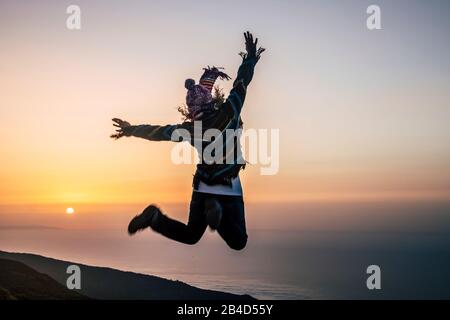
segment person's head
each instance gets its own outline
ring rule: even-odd
[[[195,84],[195,81],[191,79],[187,79],[185,82],[185,86],[187,90],[186,101],[188,108],[200,107],[204,105],[208,104],[212,102],[212,96],[211,91],[204,87],[200,84]]]
[[[187,90],[186,99],[186,104],[187,108],[186,112],[180,110],[187,119],[195,119],[198,114],[202,114],[205,112],[213,111],[216,104],[214,100],[221,102],[222,95],[220,89],[216,89],[216,98],[213,97],[212,92],[214,88],[214,84],[217,78],[228,80],[231,78],[228,75],[221,71],[222,68],[212,67],[203,68],[204,72],[202,75],[198,84],[196,84],[195,80],[190,78],[186,79],[184,85]]]

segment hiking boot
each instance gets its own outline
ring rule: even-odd
[[[161,212],[159,208],[154,205],[149,205],[142,213],[134,217],[130,222],[128,227],[128,231],[129,235],[134,235],[136,232],[141,231],[147,228],[148,227],[152,227],[152,225],[156,220],[158,216]]]
[[[212,198],[209,198],[205,200],[205,211],[206,219],[207,223],[212,230],[216,230],[219,226],[222,218],[222,208],[220,204],[217,200]]]

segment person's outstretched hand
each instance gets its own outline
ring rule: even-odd
[[[122,119],[116,118],[112,118],[113,123],[114,121],[113,126],[117,127],[116,132],[115,134],[110,135],[110,137],[117,140],[125,135],[124,129],[125,129],[131,126],[129,122],[121,120]]]
[[[265,50],[265,48],[259,47],[261,48],[257,48],[258,39],[257,37],[254,41],[253,39],[253,35],[248,31],[244,33],[245,40],[245,44],[247,53],[246,57],[259,59],[261,55]]]

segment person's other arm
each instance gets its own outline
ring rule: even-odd
[[[189,123],[185,123],[173,125],[166,125],[162,126],[158,125],[132,125],[127,122],[117,118],[112,119],[114,123],[113,125],[118,128],[116,131],[116,133],[111,135],[111,138],[116,139],[123,137],[137,137],[153,141],[181,141],[180,137],[181,137],[183,133],[181,129],[187,130],[183,132],[185,133],[191,133],[191,127]],[[177,128],[179,133],[177,136],[173,134]]]
[[[265,50],[264,48],[257,48],[258,39],[253,40],[253,35],[249,32],[244,33],[246,49],[247,53],[242,53],[243,61],[238,70],[237,76],[233,84],[233,88],[230,92],[230,94],[225,103],[229,104],[233,109],[234,113],[240,114],[245,99],[247,88],[252,80],[254,72],[254,68],[259,60],[261,55]]]

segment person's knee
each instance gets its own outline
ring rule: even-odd
[[[190,245],[194,245],[199,242],[202,237],[203,234],[196,233],[192,233],[188,238],[186,242],[186,243]]]
[[[230,248],[235,250],[238,251],[242,250],[246,247],[247,241],[247,236],[246,236],[237,240],[229,242],[228,244]]]

